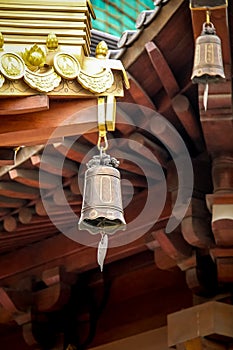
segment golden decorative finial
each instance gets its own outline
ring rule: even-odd
[[[106,58],[106,57],[108,53],[108,47],[105,41],[100,41],[97,46],[96,49],[95,54],[96,58]]]
[[[4,38],[2,33],[0,31],[0,50],[2,50],[4,43]]]
[[[37,45],[35,43],[29,50],[25,49],[25,51],[22,55],[23,59],[27,66],[34,67],[41,67],[44,65],[46,58],[45,52]]]
[[[58,47],[58,41],[57,37],[55,33],[52,32],[48,34],[46,42],[46,47],[50,50],[56,50]]]

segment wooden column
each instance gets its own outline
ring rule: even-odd
[[[217,247],[211,250],[211,254],[217,265],[218,279],[220,283],[233,283],[233,253],[232,249],[233,241],[233,168],[233,154],[225,154],[214,158],[212,169],[212,173],[214,189],[213,194],[207,196],[206,198],[209,209],[212,214],[212,229]]]
[[[233,341],[233,306],[228,304],[212,301],[170,314],[167,319],[168,323],[168,345],[171,347],[176,347],[177,350],[181,349],[190,350],[221,350],[228,349],[227,344]]]

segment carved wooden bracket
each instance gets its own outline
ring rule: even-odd
[[[41,337],[41,331],[38,332],[38,328],[42,327],[46,331],[46,324],[42,323],[47,320],[39,316],[49,311],[49,312],[60,309],[67,303],[70,296],[70,286],[76,282],[76,275],[70,273],[68,274],[59,267],[57,267],[52,269],[44,271],[42,274],[42,282],[44,283],[44,287],[36,291],[33,291],[33,285],[30,289],[24,290],[20,290],[20,288],[9,289],[1,287],[0,290],[0,303],[11,319],[15,321],[18,325],[22,327],[22,332],[25,342],[31,347],[39,349],[42,341],[43,345],[45,341],[43,334]],[[56,335],[51,334],[52,337]]]

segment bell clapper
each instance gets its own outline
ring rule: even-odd
[[[208,82],[206,82],[204,90],[203,99],[203,103],[205,111],[207,111],[208,97],[209,86]]]
[[[100,267],[101,273],[103,270],[103,266],[107,251],[108,245],[108,236],[104,230],[105,229],[100,229],[101,239],[98,245],[97,260]]]

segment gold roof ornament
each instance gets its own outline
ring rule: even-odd
[[[95,54],[96,58],[106,58],[108,53],[108,47],[105,41],[100,41],[97,46],[96,49],[96,50]]]
[[[2,33],[0,31],[0,52],[3,48],[4,42],[4,38]]]
[[[46,42],[46,46],[48,49],[49,50],[55,50],[57,49],[59,44],[58,41],[57,37],[55,33],[51,32],[50,34],[49,32]]]
[[[0,96],[29,96],[40,92],[47,93],[52,96],[63,97],[89,97],[99,95],[107,96],[113,94],[117,96],[123,96],[122,76],[127,88],[128,80],[122,63],[118,60],[107,59],[108,49],[106,42],[100,42],[96,49],[96,57],[90,57],[91,17],[95,19],[95,14],[90,0],[28,0],[26,5],[22,0],[0,0],[1,17],[0,22],[1,33],[0,38]]]

